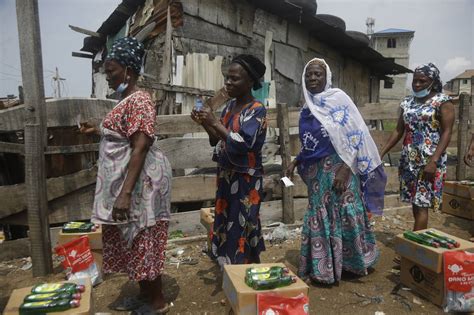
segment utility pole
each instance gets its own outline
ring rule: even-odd
[[[31,250],[33,276],[43,276],[52,272],[52,256],[49,226],[46,183],[44,150],[47,144],[46,139],[46,108],[44,90],[42,56],[38,4],[38,0],[16,0],[17,19],[23,86],[24,90],[25,112],[25,180],[27,200],[27,212]]]
[[[56,69],[55,76],[53,76],[53,80],[57,81],[56,82],[57,87],[55,93],[56,94],[55,97],[57,98],[61,98],[61,92],[60,81],[62,81],[66,80],[66,79],[59,76],[59,74],[58,67],[54,68]]]

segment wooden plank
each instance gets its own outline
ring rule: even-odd
[[[83,34],[88,35],[93,37],[100,38],[102,37],[101,34],[96,32],[92,31],[79,27],[71,25],[69,25],[69,28],[74,31]]]
[[[210,145],[208,138],[169,138],[158,141],[158,145],[170,162],[173,169],[197,168],[212,167],[216,167],[216,162],[211,161],[213,149]]]
[[[399,116],[400,110],[400,102],[394,101],[389,102],[379,103],[367,103],[362,106],[358,107],[359,111],[364,119],[365,120],[397,120]]]
[[[235,47],[246,48],[250,45],[250,39],[247,37],[231,31],[202,19],[194,17],[185,13],[184,18],[185,22],[182,28],[175,29],[173,36],[184,37],[212,43]]]
[[[48,146],[46,149],[45,154],[68,154],[79,153],[90,152],[94,152],[99,150],[99,143],[93,143],[91,144],[82,144],[78,145],[62,146]]]
[[[0,153],[7,153],[24,154],[24,145],[22,144],[13,143],[5,142],[0,142]]]
[[[96,169],[91,169],[89,170],[84,170],[77,173],[60,177],[47,179],[46,181],[48,201],[50,201],[64,195],[83,187],[95,183],[96,179]],[[22,211],[27,208],[26,199],[25,184],[18,184],[16,185],[0,186],[0,196],[9,196],[8,198],[4,198],[0,204],[0,219]]]
[[[216,195],[216,175],[189,175],[187,176],[174,177],[172,180],[172,189],[171,200],[173,203],[186,202],[197,201],[214,200]]]
[[[470,108],[470,97],[472,96],[466,93],[462,93],[460,96],[459,111],[459,122],[457,142],[457,161],[458,161],[456,169],[456,180],[462,180],[466,179],[467,173],[467,167],[464,162],[464,157],[469,144],[470,138],[469,128]]]
[[[278,118],[277,122],[280,133],[279,137],[280,147],[280,153],[282,161],[282,169],[286,170],[291,163],[289,131],[289,121],[288,108],[286,104],[279,103],[277,106]],[[293,187],[285,187],[282,184],[282,196],[283,218],[283,222],[286,224],[294,223],[294,216],[293,193]]]
[[[91,119],[101,119],[113,108],[117,101],[109,100],[82,98],[63,98],[61,99],[56,99],[46,100],[47,126],[50,127],[57,127],[76,126],[76,118],[78,114],[81,114],[81,121],[87,121]],[[3,110],[0,110],[0,131],[3,132],[23,130],[25,118],[25,105],[21,105]]]
[[[301,57],[297,48],[287,45],[279,43],[274,43],[274,47],[275,63],[274,68],[282,75],[296,83],[299,84],[301,83],[302,66],[303,63]]]

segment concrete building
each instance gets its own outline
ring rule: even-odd
[[[409,51],[411,42],[414,36],[414,31],[402,29],[391,28],[371,34],[371,46],[385,57],[389,58],[393,58],[395,63],[402,65],[408,68],[409,66]],[[407,86],[407,73],[387,77],[385,81],[380,81],[380,101],[388,101],[399,100],[410,93],[406,86]]]
[[[464,92],[465,93],[471,94],[472,81],[471,80],[473,76],[474,78],[474,69],[468,69],[454,78],[448,81],[444,87],[444,89],[449,91],[449,94],[456,95],[458,95]]]

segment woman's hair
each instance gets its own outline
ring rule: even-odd
[[[414,73],[420,73],[428,77],[433,80],[433,84],[432,89],[437,92],[441,92],[442,90],[442,82],[440,78],[440,72],[438,68],[432,63],[429,63],[418,66],[415,70]]]
[[[325,62],[321,59],[314,59],[310,61],[307,66],[306,69],[311,65],[316,65],[320,66],[326,71],[327,71],[327,67]]]
[[[143,58],[145,52],[144,45],[135,38],[131,37],[125,37],[116,40],[113,44],[105,60],[115,60],[120,64],[133,70],[137,75],[141,72]]]
[[[230,63],[236,63],[242,66],[246,71],[254,82],[253,89],[256,90],[261,88],[262,86],[260,82],[260,78],[264,75],[266,70],[266,66],[257,58],[252,55],[242,54],[235,57]]]

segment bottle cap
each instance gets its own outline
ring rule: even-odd
[[[80,300],[81,298],[81,293],[75,293],[72,295],[72,299],[76,300]]]
[[[70,301],[70,305],[72,308],[76,308],[80,306],[80,301],[75,299]]]
[[[81,293],[85,291],[85,286],[83,285],[76,285],[76,290]]]

